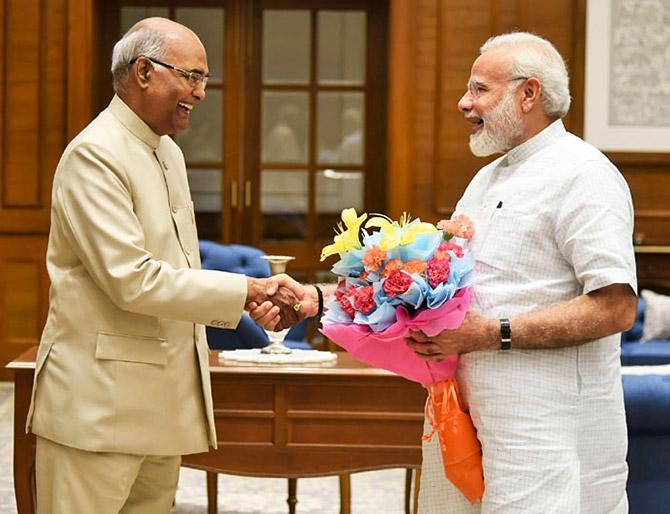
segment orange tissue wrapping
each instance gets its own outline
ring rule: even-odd
[[[438,435],[445,475],[464,495],[471,504],[482,498],[484,491],[484,483],[481,447],[476,435],[476,430],[468,413],[464,412],[461,405],[458,385],[454,377],[446,380],[432,384],[429,388],[429,397],[426,406],[426,417],[432,428],[432,432],[423,436],[423,440],[430,440],[435,432]]]

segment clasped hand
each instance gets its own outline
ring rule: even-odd
[[[247,298],[244,306],[249,312],[250,317],[267,330],[279,331],[290,327],[308,317],[316,315],[318,310],[318,297],[315,287],[301,284],[286,274],[279,274],[266,279],[259,279],[247,277]]]
[[[421,331],[411,331],[406,343],[415,353],[420,358],[427,361],[440,361],[449,356],[458,355],[478,350],[494,349],[497,341],[496,336],[496,321],[484,317],[472,311],[468,311],[460,327],[452,330],[446,330],[430,338]]]

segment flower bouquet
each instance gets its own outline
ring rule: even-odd
[[[340,278],[334,297],[326,306],[321,332],[360,361],[390,371],[421,384],[429,390],[426,415],[434,431],[438,433],[446,477],[473,503],[483,495],[483,480],[481,464],[481,452],[470,417],[461,411],[456,382],[453,378],[457,362],[457,355],[438,362],[421,360],[405,343],[411,330],[420,330],[430,337],[461,325],[469,306],[474,260],[467,250],[455,241],[470,239],[475,231],[471,221],[464,216],[440,221],[437,226],[403,215],[398,222],[381,215],[358,215],[354,209],[345,209],[334,243],[323,248],[321,260],[338,252],[340,259],[331,270]]]

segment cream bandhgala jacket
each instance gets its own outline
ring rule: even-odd
[[[158,136],[117,96],[67,147],[56,170],[53,187],[47,266],[51,282],[49,311],[38,352],[33,393],[26,429],[53,441],[83,450],[158,455],[178,455],[205,451],[216,442],[204,324],[234,328],[240,319],[246,296],[245,276],[201,269],[197,235],[183,155],[170,136]]]

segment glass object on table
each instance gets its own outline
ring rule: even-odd
[[[293,353],[291,349],[285,346],[284,341],[289,330],[289,328],[278,331],[265,330],[271,343],[269,345],[261,349],[261,353],[268,354],[288,354]],[[261,257],[269,262],[272,275],[276,275],[285,272],[288,262],[296,258],[292,256],[266,255]]]

